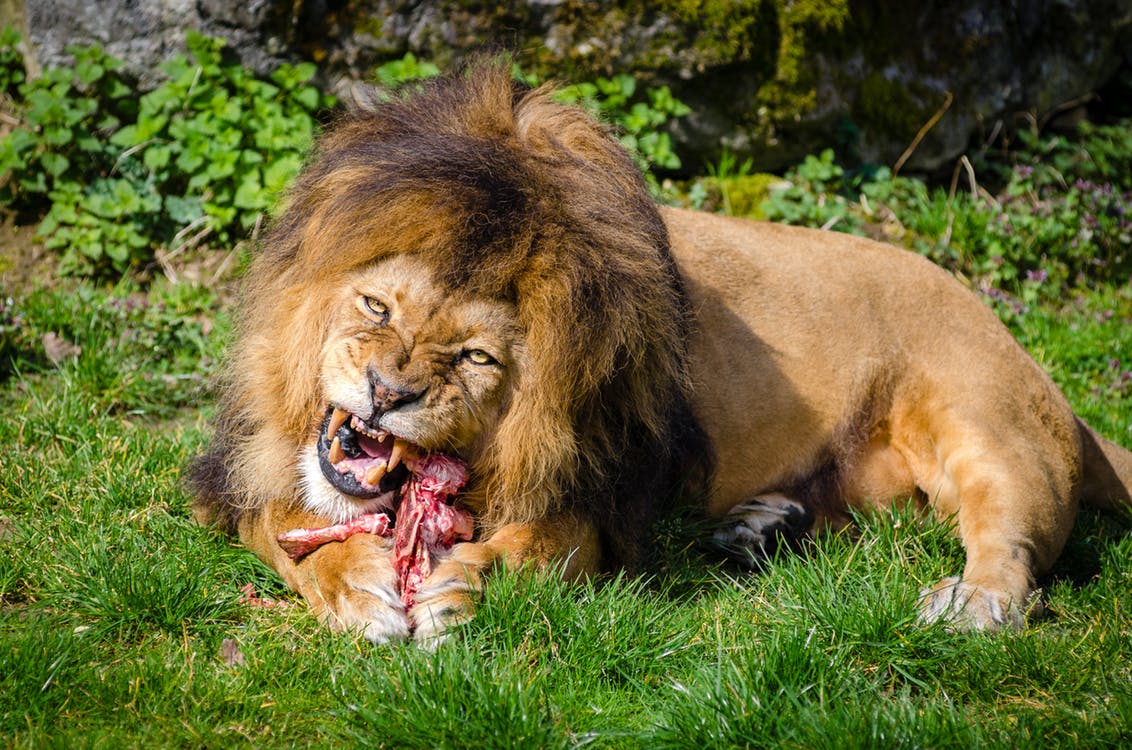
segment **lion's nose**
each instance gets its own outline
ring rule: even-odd
[[[423,394],[423,390],[419,390],[388,384],[372,373],[370,379],[371,398],[375,409],[380,413],[386,412],[419,399]]]

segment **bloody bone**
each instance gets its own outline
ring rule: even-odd
[[[299,559],[329,542],[342,541],[357,533],[367,533],[394,537],[393,555],[403,602],[408,609],[412,606],[416,591],[431,572],[431,555],[451,548],[458,539],[470,540],[475,529],[471,514],[446,503],[467,482],[467,466],[457,459],[439,454],[409,455],[404,457],[411,476],[402,486],[396,526],[391,531],[388,516],[383,513],[366,513],[346,522],[325,527],[292,529],[278,536],[277,541],[290,558]]]
[[[366,513],[344,523],[318,528],[304,528],[294,529],[281,534],[276,538],[281,548],[293,559],[298,559],[310,553],[329,542],[342,541],[357,533],[367,533],[379,535],[388,535],[390,523],[389,518],[385,513]]]

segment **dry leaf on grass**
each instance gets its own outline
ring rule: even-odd
[[[47,357],[54,365],[58,365],[66,360],[77,358],[82,351],[81,347],[70,343],[54,332],[50,332],[42,336],[41,342],[44,348]]]
[[[240,648],[238,643],[235,639],[229,638],[224,638],[221,644],[220,655],[225,664],[231,667],[240,667],[246,665],[246,659]]]

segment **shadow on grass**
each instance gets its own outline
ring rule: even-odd
[[[1047,587],[1064,582],[1076,590],[1081,590],[1097,582],[1104,570],[1105,554],[1124,540],[1132,536],[1132,514],[1102,511],[1090,508],[1085,508],[1080,511],[1065,547],[1051,571],[1039,581],[1039,585]]]

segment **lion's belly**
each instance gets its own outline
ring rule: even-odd
[[[888,504],[893,498],[907,499],[917,493],[915,476],[925,473],[920,456],[893,436],[888,422],[895,400],[916,399],[914,390],[926,387],[937,351],[925,351],[909,333],[908,288],[930,296],[939,288],[942,279],[920,258],[858,238],[751,222],[734,222],[678,213],[667,213],[674,250],[696,318],[696,334],[690,345],[695,383],[692,406],[714,449],[715,469],[708,499],[709,511],[721,514],[757,495],[773,492],[801,494],[814,509],[837,513],[847,506],[865,507]]]
[[[802,395],[772,354],[761,342],[749,341],[739,345],[734,336],[700,336],[692,345],[695,384],[692,407],[713,448],[714,454],[713,480],[708,499],[710,511],[721,513],[757,494],[779,489],[817,466],[832,436],[834,426],[829,415],[820,413],[811,400]]]

